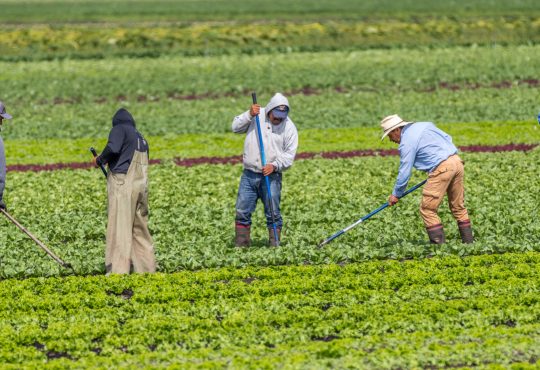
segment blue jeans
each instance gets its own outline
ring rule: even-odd
[[[270,210],[268,197],[265,179],[262,173],[258,173],[244,169],[240,182],[236,205],[236,224],[247,226],[251,225],[251,215],[255,210],[258,199],[261,199],[264,205],[265,214],[268,228],[272,228],[272,218]],[[270,183],[275,222],[278,228],[282,228],[282,219],[280,211],[280,205],[282,182],[282,174],[275,172],[268,176]]]

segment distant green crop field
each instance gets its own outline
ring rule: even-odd
[[[276,91],[295,91],[309,95],[311,91],[301,89],[340,89],[373,92],[396,93],[413,90],[429,92],[436,89],[460,90],[487,87],[504,88],[521,83],[526,86],[537,87],[540,74],[540,64],[532,62],[540,59],[540,46],[493,46],[489,47],[469,47],[411,50],[374,50],[350,52],[296,53],[273,55],[198,57],[193,58],[173,57],[128,59],[116,58],[101,60],[28,62],[14,63],[0,62],[0,69],[4,72],[0,77],[3,90],[2,97],[5,102],[12,100],[27,105],[90,102],[94,103],[119,102],[126,100],[147,102],[150,106],[156,99],[168,98],[190,100],[245,96],[254,90],[267,95]]]
[[[397,113],[415,120],[429,120],[439,123],[462,122],[510,122],[534,120],[539,108],[538,97],[540,64],[531,62],[540,59],[540,46],[499,46],[414,50],[373,50],[357,52],[294,53],[279,55],[200,57],[193,58],[165,57],[154,59],[120,59],[6,63],[0,63],[2,96],[14,119],[6,124],[3,135],[6,140],[104,138],[109,130],[112,115],[122,105],[132,112],[141,131],[148,136],[191,134],[222,134],[230,132],[230,125],[234,116],[248,109],[251,91],[256,90],[264,105],[277,90],[290,97],[291,117],[301,130],[319,128],[375,127],[384,115]]]
[[[108,1],[104,0],[1,0],[0,5],[0,21],[12,23],[39,22],[45,23],[54,22],[94,22],[98,21],[127,22],[137,20],[219,20],[244,19],[248,20],[337,18],[360,19],[375,16],[409,17],[429,15],[446,15],[450,16],[540,14],[540,7],[536,0],[517,0],[513,1],[491,0],[477,0],[473,2],[464,0],[445,1],[425,0],[403,0],[399,1],[385,0],[319,0],[315,2],[307,0],[284,0],[262,1],[240,0],[160,0],[156,1],[142,0],[129,1],[125,0]]]
[[[339,50],[362,50],[374,48],[407,48],[482,45],[527,45],[540,43],[540,5],[534,0],[509,1],[495,0],[466,1],[462,0],[441,2],[432,0],[375,1],[337,0],[309,1],[305,0],[285,1],[220,0],[142,1],[76,1],[26,1],[0,0],[0,60],[9,61],[69,59],[100,59],[114,57],[157,57],[165,55],[187,56],[277,54],[295,51],[312,52]]]
[[[524,15],[518,16],[464,18],[454,17],[416,17],[412,19],[387,18],[349,21],[341,19],[309,21],[304,19],[300,20],[253,22],[243,21],[182,23],[137,23],[125,25],[110,24],[22,25],[0,27],[0,60],[13,61],[67,59],[98,59],[114,57],[158,57],[163,55],[188,56],[277,54],[297,51],[314,52],[337,50],[361,50],[379,48],[413,48],[428,47],[437,48],[453,46],[486,45],[527,45],[540,43],[540,17]]]

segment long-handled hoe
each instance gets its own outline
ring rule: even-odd
[[[61,259],[56,255],[46,246],[38,239],[33,235],[24,227],[16,220],[4,209],[0,209],[1,212],[14,224],[22,231],[27,235],[42,249],[55,261],[60,265],[65,268],[70,268],[75,274],[75,271],[70,263],[67,263]]]
[[[387,202],[376,209],[347,227],[339,231],[328,238],[320,242],[318,246],[320,248],[327,244],[336,238],[342,235],[351,229],[355,227],[361,223],[365,221],[377,213],[388,207],[389,205]],[[427,180],[423,180],[423,181],[417,184],[406,191],[403,194],[399,199],[403,198],[408,194],[414,191],[426,183]]]
[[[271,190],[270,182],[268,176],[264,176],[267,193],[268,197],[272,223],[273,232],[277,247],[280,242],[277,230],[277,226],[275,218]],[[266,160],[264,147],[260,125],[259,117],[260,116],[256,115],[256,123],[257,133],[259,144],[260,153],[262,166],[264,167],[266,164]],[[257,100],[256,93],[252,92],[252,98],[253,104],[257,104]]]

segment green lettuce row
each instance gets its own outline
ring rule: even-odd
[[[0,281],[0,359],[5,367],[22,368],[45,367],[55,368],[156,366],[197,367],[248,367],[252,368],[299,367],[425,368],[431,367],[517,366],[521,368],[539,363],[540,300],[536,291],[540,280],[540,253],[525,253],[461,258],[453,256],[406,262],[382,261],[359,264],[231,269],[227,268],[165,275],[100,276]]]
[[[446,89],[441,89],[431,93],[410,91],[406,92],[364,92],[360,91],[345,93],[326,91],[318,95],[289,95],[291,110],[290,116],[301,132],[311,129],[348,128],[378,128],[380,120],[386,115],[398,113],[405,119],[420,121],[425,120],[441,123],[464,123],[493,122],[493,129],[500,123],[525,121],[534,125],[539,110],[538,101],[538,89],[523,86],[514,88],[498,89],[492,88],[451,91]],[[156,102],[131,102],[101,104],[87,103],[71,105],[52,105],[8,106],[8,110],[15,118],[5,122],[2,134],[7,146],[17,140],[43,146],[51,139],[69,139],[92,138],[102,140],[106,138],[111,127],[111,119],[117,109],[122,106],[127,107],[132,113],[141,132],[148,137],[163,136],[166,142],[176,141],[179,134],[205,134],[209,141],[208,151],[214,151],[213,139],[220,141],[231,132],[231,123],[235,116],[249,109],[251,98],[247,95],[240,98],[226,98],[189,101],[169,99]],[[265,103],[272,97],[264,92],[258,99]],[[68,140],[60,140],[68,149],[74,145]],[[198,142],[204,135],[181,136],[187,138],[194,137]],[[482,135],[477,135],[475,143],[482,144]],[[96,140],[82,140],[82,142],[92,142],[97,146]],[[508,131],[510,136],[519,135]],[[62,153],[51,154],[57,156]]]
[[[251,55],[272,52],[347,50],[376,48],[407,47],[417,48],[422,46],[443,47],[459,45],[527,44],[540,42],[540,19],[528,15],[519,17],[476,17],[472,18],[416,17],[413,21],[383,18],[358,21],[328,20],[308,21],[301,19],[277,23],[273,18],[271,23],[249,23],[245,22],[174,24],[113,25],[91,24],[59,26],[55,25],[20,27],[2,27],[2,38],[0,42],[0,59],[12,61],[68,58],[72,59],[129,56],[133,57],[171,55],[203,56],[214,55],[247,54]]]
[[[260,204],[253,216],[252,247],[243,249],[233,247],[235,207],[238,185],[242,169],[240,165],[205,165],[190,167],[180,167],[171,162],[150,167],[150,228],[155,242],[159,271],[165,272],[229,266],[242,267],[253,265],[315,264],[388,259],[423,258],[429,256],[482,254],[539,250],[540,221],[534,216],[540,199],[535,164],[539,159],[540,149],[529,152],[487,153],[462,153],[466,168],[466,200],[477,241],[474,245],[462,245],[456,224],[443,202],[440,213],[446,232],[448,244],[441,246],[429,244],[418,210],[421,192],[414,192],[395,207],[386,210],[321,249],[315,248],[321,240],[344,228],[384,203],[391,192],[399,161],[398,157],[371,157],[344,159],[297,161],[291,170],[284,174],[282,209],[284,219],[283,244],[278,248],[267,248],[268,232]],[[34,173],[11,172],[3,198],[15,217],[64,259],[73,264],[78,274],[104,274],[104,257],[106,218],[106,190],[103,176],[99,170],[59,171]],[[69,270],[63,270],[50,259],[28,238],[4,219],[0,224],[0,277],[20,277],[70,274]],[[415,171],[409,185],[419,183],[426,176]]]
[[[100,150],[105,147],[106,141],[102,136],[98,139],[50,139],[38,140],[10,139],[12,127],[9,127],[4,135],[9,169],[17,170],[18,165],[68,163],[85,163],[92,159],[88,148],[93,146]],[[203,134],[193,134],[154,136],[147,136],[151,150],[151,158],[164,160],[209,157],[228,157],[241,155],[245,136],[231,133],[207,133]],[[393,149],[397,147],[387,140],[380,141],[381,129],[373,124],[369,127],[334,128],[318,129],[304,129],[302,124],[298,124],[299,134],[299,146],[298,153],[312,153],[374,149]],[[459,146],[484,145],[484,146],[503,145],[514,143],[537,144],[540,126],[532,122],[476,122],[474,123],[460,123],[438,124],[439,127],[451,135],[455,144]],[[104,128],[103,133],[109,132]]]
[[[0,70],[10,71],[2,76],[2,100],[12,107],[16,104],[20,111],[26,111],[37,105],[46,105],[49,109],[51,105],[83,102],[91,104],[94,110],[93,120],[96,120],[96,107],[100,102],[117,103],[127,100],[131,102],[181,97],[243,96],[249,97],[248,93],[255,89],[267,99],[274,91],[291,91],[301,89],[343,89],[357,91],[375,91],[389,95],[406,91],[427,90],[439,87],[440,82],[475,88],[504,83],[515,84],[522,80],[537,80],[540,73],[540,66],[530,61],[540,59],[540,45],[522,46],[459,47],[436,49],[409,49],[323,52],[319,53],[287,53],[275,55],[196,57],[189,58],[174,56],[153,59],[143,58],[130,59],[122,58],[110,58],[102,60],[78,60],[12,63],[0,62]],[[73,119],[78,115],[78,111],[72,111]]]

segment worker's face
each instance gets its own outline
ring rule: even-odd
[[[271,111],[269,114],[269,118],[272,124],[277,125],[279,125],[283,120],[282,118],[278,118],[274,116],[273,112]]]
[[[400,127],[391,131],[388,135],[389,139],[393,142],[399,144],[401,140],[401,134],[402,128]]]

